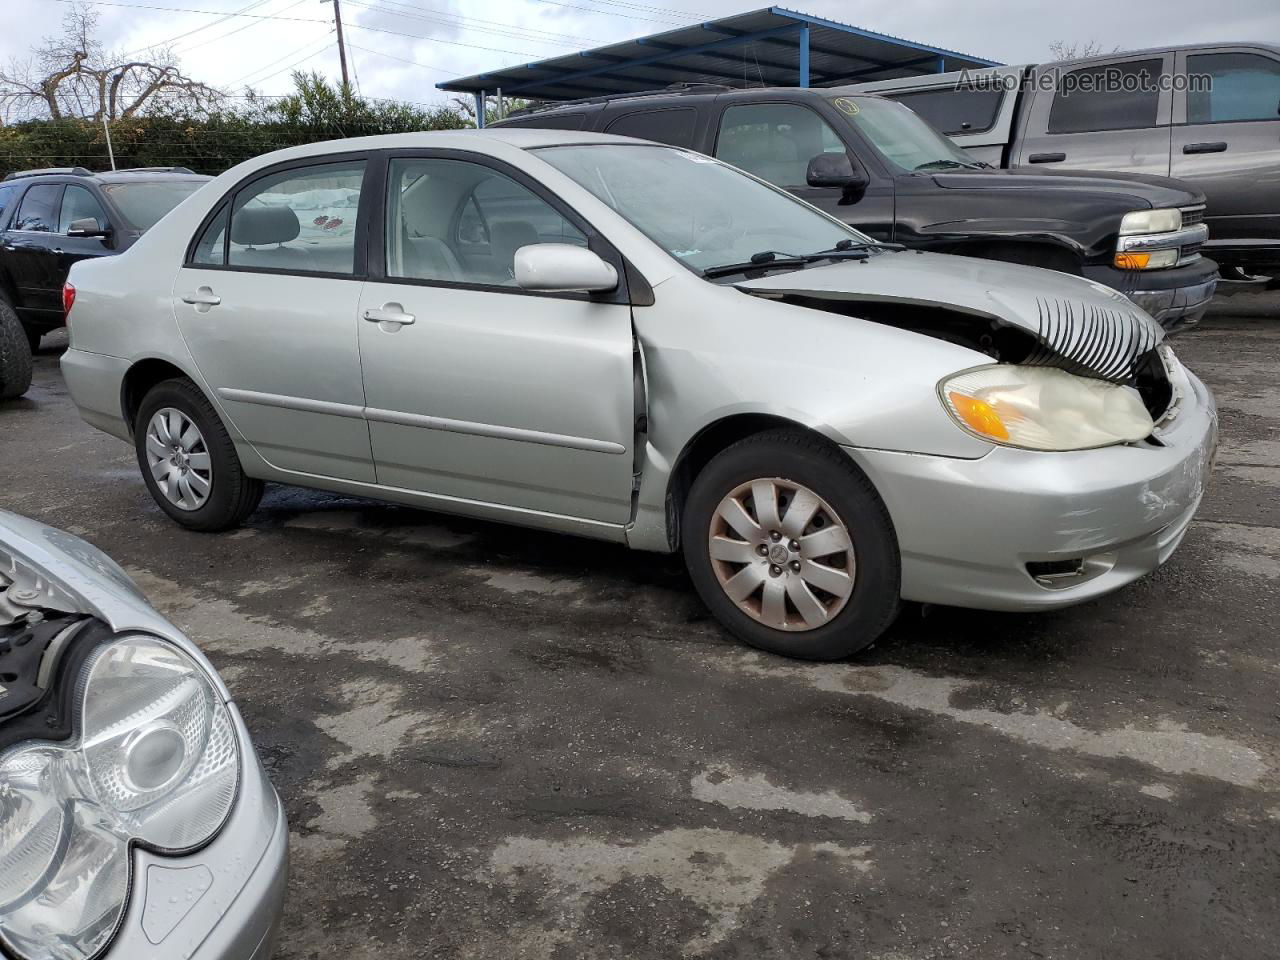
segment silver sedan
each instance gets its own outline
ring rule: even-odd
[[[552,131],[418,133],[311,145],[259,157],[213,180],[121,256],[75,266],[70,279],[71,343],[61,366],[85,420],[135,445],[142,476],[163,512],[190,529],[221,530],[237,525],[256,507],[265,481],[303,485],[684,554],[695,587],[717,617],[747,643],[793,656],[833,659],[867,646],[890,624],[901,599],[1013,610],[1065,607],[1124,585],[1164,562],[1180,541],[1202,496],[1217,433],[1212,396],[1175,356],[1152,318],[1118,293],[1075,276],[881,245],[780,190],[704,155],[638,140]]]
[[[267,960],[274,948],[288,868],[288,830],[280,800],[266,777],[235,704],[212,666],[187,638],[152,609],[126,574],[100,551],[76,537],[0,509],[0,955],[17,960]]]

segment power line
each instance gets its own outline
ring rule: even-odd
[[[262,25],[266,21],[258,20],[253,20],[223,34],[202,40],[189,46],[180,46],[175,52],[186,54],[208,45],[228,38],[243,31]],[[307,0],[296,0],[276,12],[282,14],[307,2]]]
[[[257,68],[230,82],[227,87],[238,87],[251,77],[254,77],[275,66],[279,61],[294,56],[303,50],[314,46],[319,42],[325,46],[308,54],[296,63],[300,63],[316,55],[328,47],[330,37],[334,31],[330,29],[318,40],[314,38],[281,57],[276,61],[266,66]],[[290,64],[290,66],[278,69],[267,76],[260,77],[253,82],[260,83],[297,64]]]
[[[493,21],[472,18],[458,17],[454,20],[428,13],[421,13],[412,5],[391,0],[347,0],[350,4],[379,13],[466,30],[541,43],[580,47],[583,41],[594,42],[586,38],[521,27],[506,26]],[[407,11],[391,9],[391,6],[406,7]]]
[[[348,43],[349,47],[368,53],[399,61],[407,64],[445,74],[451,74],[455,72],[453,69],[448,69],[393,55],[386,52],[360,46],[353,43]]]

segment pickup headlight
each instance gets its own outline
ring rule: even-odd
[[[240,751],[229,711],[203,669],[175,645],[145,636],[126,636],[96,649],[82,666],[75,696],[74,738],[64,743],[32,741],[0,754],[0,943],[24,960],[86,960],[105,950],[123,917],[130,885],[130,845],[137,842],[163,853],[187,852],[213,838],[231,811],[240,778]]]
[[[962,428],[987,442],[1033,450],[1060,451],[1087,449],[1142,440],[1151,433],[1154,424],[1136,389],[1078,376],[1054,368],[998,364],[963,371],[939,383],[939,393],[945,407]]]
[[[1122,217],[1119,233],[1122,236],[1128,236],[1172,232],[1182,229],[1182,212],[1176,208],[1161,208],[1128,213]]]

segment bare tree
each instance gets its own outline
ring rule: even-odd
[[[1103,49],[1102,43],[1092,40],[1081,43],[1069,43],[1060,40],[1049,43],[1049,50],[1053,61],[1065,61],[1110,54],[1120,53],[1121,49],[1118,45],[1109,50]]]
[[[75,117],[97,120],[126,118],[162,104],[200,110],[216,105],[224,94],[183,74],[171,49],[150,49],[141,57],[129,58],[117,52],[108,52],[96,38],[97,14],[74,5],[64,17],[62,35],[47,38],[26,61],[13,60],[0,74],[0,112],[8,120]]]

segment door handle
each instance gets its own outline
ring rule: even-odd
[[[52,253],[56,255],[62,255],[64,251],[61,247],[52,247]]]
[[[371,322],[396,324],[401,326],[415,323],[415,316],[404,311],[402,306],[397,303],[387,303],[381,308],[367,308],[363,314],[363,319]]]
[[[1182,148],[1183,154],[1201,154],[1225,152],[1229,145],[1225,142],[1219,141],[1217,142],[1202,142],[1185,144]]]
[[[1055,152],[1053,153],[1041,153],[1031,154],[1028,158],[1028,162],[1033,164],[1044,163],[1062,162],[1066,160],[1066,154],[1062,152]]]
[[[213,293],[210,287],[206,286],[202,286],[194,293],[187,294],[182,297],[183,302],[191,305],[209,307],[215,306],[221,304],[221,298]]]

